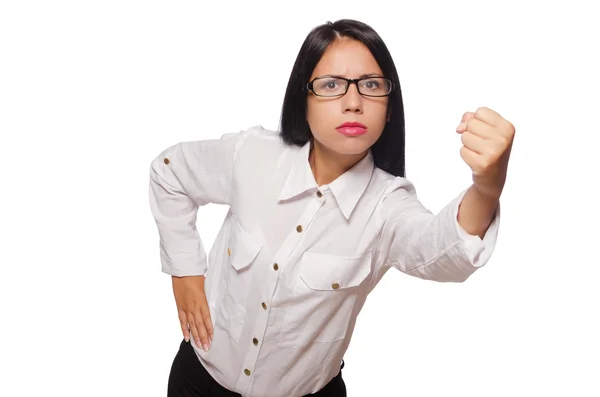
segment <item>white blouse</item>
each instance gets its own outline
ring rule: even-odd
[[[495,246],[499,222],[499,210],[483,239],[467,234],[457,222],[458,208],[466,189],[435,216],[417,200],[414,187],[407,179],[394,176],[374,166],[371,152],[351,169],[327,185],[317,186],[308,161],[310,142],[302,147],[286,146],[277,133],[257,126],[241,132],[224,134],[220,139],[181,142],[166,149],[152,161],[150,171],[150,207],[159,230],[162,271],[173,276],[206,275],[205,289],[215,332],[208,353],[191,341],[199,359],[208,371],[222,386],[248,397],[294,397],[316,392],[326,385],[338,372],[352,335],[357,317],[369,293],[391,267],[416,277],[442,282],[462,282],[487,262]],[[230,208],[208,257],[196,228],[197,207],[208,203],[226,204]]]

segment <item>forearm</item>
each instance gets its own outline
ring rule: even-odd
[[[499,203],[499,195],[491,195],[482,193],[476,185],[472,185],[468,190],[464,196],[459,207],[457,219],[460,226],[469,234],[483,238],[495,216]]]

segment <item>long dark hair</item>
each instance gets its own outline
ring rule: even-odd
[[[313,137],[306,118],[307,106],[306,102],[307,94],[306,85],[317,64],[331,43],[341,37],[347,37],[362,42],[371,52],[382,71],[384,76],[392,81],[394,87],[389,97],[388,104],[388,112],[390,119],[386,125],[380,137],[371,148],[376,166],[396,176],[405,177],[405,123],[403,103],[400,82],[394,62],[385,44],[377,32],[365,23],[348,19],[344,19],[334,22],[328,22],[315,28],[309,33],[301,47],[293,67],[287,87],[282,108],[280,127],[280,133],[284,142],[289,145],[303,146]]]

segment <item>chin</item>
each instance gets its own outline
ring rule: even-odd
[[[360,139],[363,137],[342,137],[342,139],[337,139],[329,145],[326,146],[331,150],[337,153],[344,155],[358,155],[363,153],[371,147],[374,142],[370,139]]]
[[[377,140],[378,137],[374,137],[369,134],[353,137],[340,136],[342,137],[336,140],[335,145],[339,153],[344,154],[351,155],[355,155],[363,153],[369,149]]]

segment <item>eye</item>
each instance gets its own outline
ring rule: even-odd
[[[379,81],[375,80],[367,80],[365,83],[365,87],[368,89],[376,89],[380,87],[380,85]]]
[[[343,95],[347,87],[347,84],[346,80],[335,77],[331,77],[326,76],[315,79],[313,83],[313,90],[317,95],[330,97]]]
[[[322,89],[333,90],[339,88],[339,84],[337,80],[335,79],[324,79],[321,83],[319,87]]]

